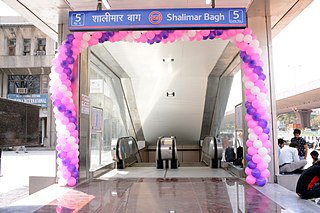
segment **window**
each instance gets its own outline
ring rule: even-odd
[[[31,39],[23,39],[23,55],[30,55],[31,45]]]
[[[38,75],[9,75],[8,78],[8,94],[15,94],[19,93],[24,94],[22,93],[35,94],[40,94],[40,76]]]
[[[16,43],[16,39],[8,39],[8,55],[10,56],[14,56],[16,52],[15,53]]]
[[[46,55],[46,39],[44,38],[38,38],[37,50],[36,54],[39,55]]]

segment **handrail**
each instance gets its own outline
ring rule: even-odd
[[[134,137],[130,136],[126,136],[128,137],[122,137],[117,140],[116,148],[116,152],[117,168],[122,169],[123,169],[127,166],[129,166],[137,162],[141,162],[141,158],[142,159],[139,151],[137,143]]]
[[[201,161],[203,162],[212,168],[219,168],[220,166],[220,162],[222,158],[222,153],[223,149],[222,144],[219,138],[211,136],[206,136],[203,141],[202,149],[201,154]]]

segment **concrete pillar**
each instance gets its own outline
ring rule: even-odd
[[[270,101],[270,105],[269,112],[271,115],[271,119],[269,123],[270,133],[270,140],[273,145],[272,149],[270,154],[272,159],[269,165],[270,175],[269,182],[275,182],[275,175],[279,173],[278,161],[277,150],[277,133],[276,116],[276,112],[274,84],[273,74],[272,53],[272,40],[271,33],[270,0],[254,0],[251,5],[249,9],[247,14],[248,18],[248,27],[250,27],[260,43],[260,47],[262,50],[262,54],[261,56],[264,63],[264,71],[267,77],[265,84],[269,91],[267,99]],[[247,137],[243,139],[246,141]]]
[[[308,110],[299,110],[295,111],[295,114],[297,119],[297,123],[300,124],[302,129],[306,128],[311,127],[310,118],[310,117],[312,110],[306,109]]]

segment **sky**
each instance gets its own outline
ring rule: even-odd
[[[298,17],[297,17],[272,40],[273,64],[275,90],[275,94],[280,93],[315,80],[320,79],[320,70],[317,70],[319,66],[317,63],[320,59],[318,52],[320,49],[320,44],[319,40],[320,30],[318,26],[320,22],[320,14],[319,10],[320,6],[320,1],[313,1]],[[234,82],[232,86],[226,112],[234,109],[234,106],[242,102],[241,96],[239,96],[239,91],[241,91],[241,78],[239,71],[234,78]],[[0,0],[0,16],[15,16],[19,14],[14,11]]]

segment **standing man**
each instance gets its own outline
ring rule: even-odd
[[[300,136],[301,134],[301,130],[297,129],[293,129],[295,130],[293,132],[294,136],[295,137],[291,138],[291,143],[293,143],[293,142],[298,144],[298,153],[300,160],[307,159],[308,149],[307,143],[306,143],[305,139]]]

